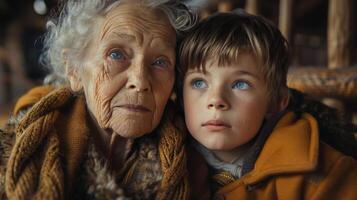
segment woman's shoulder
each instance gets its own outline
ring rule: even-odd
[[[14,144],[16,135],[15,130],[16,127],[26,114],[31,107],[43,97],[55,88],[48,86],[41,86],[33,88],[24,95],[20,97],[16,104],[12,115],[10,116],[8,121],[4,127],[0,127],[0,165],[2,170],[4,165],[6,167],[7,160],[10,154],[12,147]]]
[[[16,136],[15,129],[21,120],[26,114],[31,107],[42,98],[54,89],[53,87],[49,86],[40,86],[32,89],[25,94],[21,97],[19,99],[15,105],[13,113],[9,118],[8,122],[4,127],[0,127],[0,197],[4,196],[4,181],[6,170],[7,163],[9,159],[11,152],[15,142]]]
[[[19,98],[15,105],[13,113],[16,115],[21,111],[28,108],[32,106],[39,101],[45,96],[55,89],[53,86],[45,85],[42,86],[34,87],[25,94]]]
[[[7,157],[5,156],[9,154],[7,154],[12,147],[15,140],[14,125],[10,124],[7,124],[6,127],[0,129],[0,155],[1,160],[0,162],[1,166],[3,163],[2,161],[3,157]]]
[[[5,193],[4,186],[5,174],[6,170],[7,162],[10,156],[11,151],[15,141],[15,134],[12,126],[8,124],[6,127],[2,128],[0,128],[0,199],[2,199]]]
[[[10,153],[15,142],[16,135],[15,132],[15,128],[20,120],[22,119],[25,114],[26,114],[27,110],[23,110],[20,112],[15,116],[10,116],[10,118],[6,124],[2,127],[0,127],[0,176],[4,175],[3,174],[3,170],[5,167],[8,159],[10,155]]]

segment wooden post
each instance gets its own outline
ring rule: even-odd
[[[352,30],[353,0],[329,0],[328,23],[328,67],[331,69],[346,67],[351,64],[351,44],[353,35],[351,30]]]
[[[351,63],[351,47],[353,32],[352,21],[353,7],[353,0],[329,0],[328,19],[328,31],[327,29],[328,41],[327,47],[328,53],[328,69],[335,69],[349,66]],[[324,99],[323,102],[328,105],[336,108],[341,111],[346,111],[345,106],[341,101],[334,99]],[[355,118],[351,114],[351,119]]]
[[[245,8],[246,12],[247,12],[254,15],[258,15],[260,12],[260,2],[261,4],[260,0],[246,0],[246,3]]]
[[[287,40],[287,41],[292,42],[291,39],[293,18],[293,8],[294,0],[280,0],[279,9],[279,28],[283,35]]]
[[[228,12],[233,10],[233,5],[232,1],[224,0],[220,0],[222,1],[219,1],[217,6],[218,6],[217,8],[218,12]]]

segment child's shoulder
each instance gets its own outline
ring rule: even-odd
[[[341,113],[336,110],[332,108],[327,106],[320,102],[309,98],[304,94],[296,90],[290,89],[291,98],[291,102],[288,109],[292,110],[299,115],[303,113],[308,113],[314,117],[318,123],[320,140],[324,143],[336,149],[344,154],[351,156],[356,159],[357,157],[357,126],[344,120]]]
[[[326,173],[327,172],[332,169],[339,166],[353,166],[355,173],[357,173],[357,163],[356,159],[351,156],[344,154],[341,152],[337,150],[328,144],[322,141],[320,141],[319,148],[319,162],[318,160],[319,169],[323,169]]]
[[[355,199],[357,193],[355,189],[357,182],[357,161],[353,158],[342,153],[338,151],[334,148],[324,142],[320,142],[319,157],[316,169],[313,173],[308,173],[305,178],[307,184],[314,188],[316,188],[314,194],[316,196],[321,196],[321,199],[340,199],[343,195],[343,199]]]

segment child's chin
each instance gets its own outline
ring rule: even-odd
[[[229,150],[227,149],[226,149],[224,144],[207,144],[203,146],[207,147],[206,148],[212,151],[220,151]]]

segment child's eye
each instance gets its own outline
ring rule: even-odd
[[[244,90],[249,89],[250,87],[250,85],[245,81],[241,81],[237,80],[239,81],[235,81],[232,86],[233,89]]]
[[[123,52],[119,49],[115,49],[113,50],[109,53],[109,55],[110,59],[115,60],[123,60],[125,57]]]
[[[194,88],[201,89],[206,88],[208,87],[206,82],[205,81],[200,79],[195,79],[197,80],[193,80],[191,83],[192,87]]]
[[[160,59],[156,59],[152,64],[154,67],[165,68],[169,67],[169,61],[167,61],[167,60],[163,58],[158,58]]]

